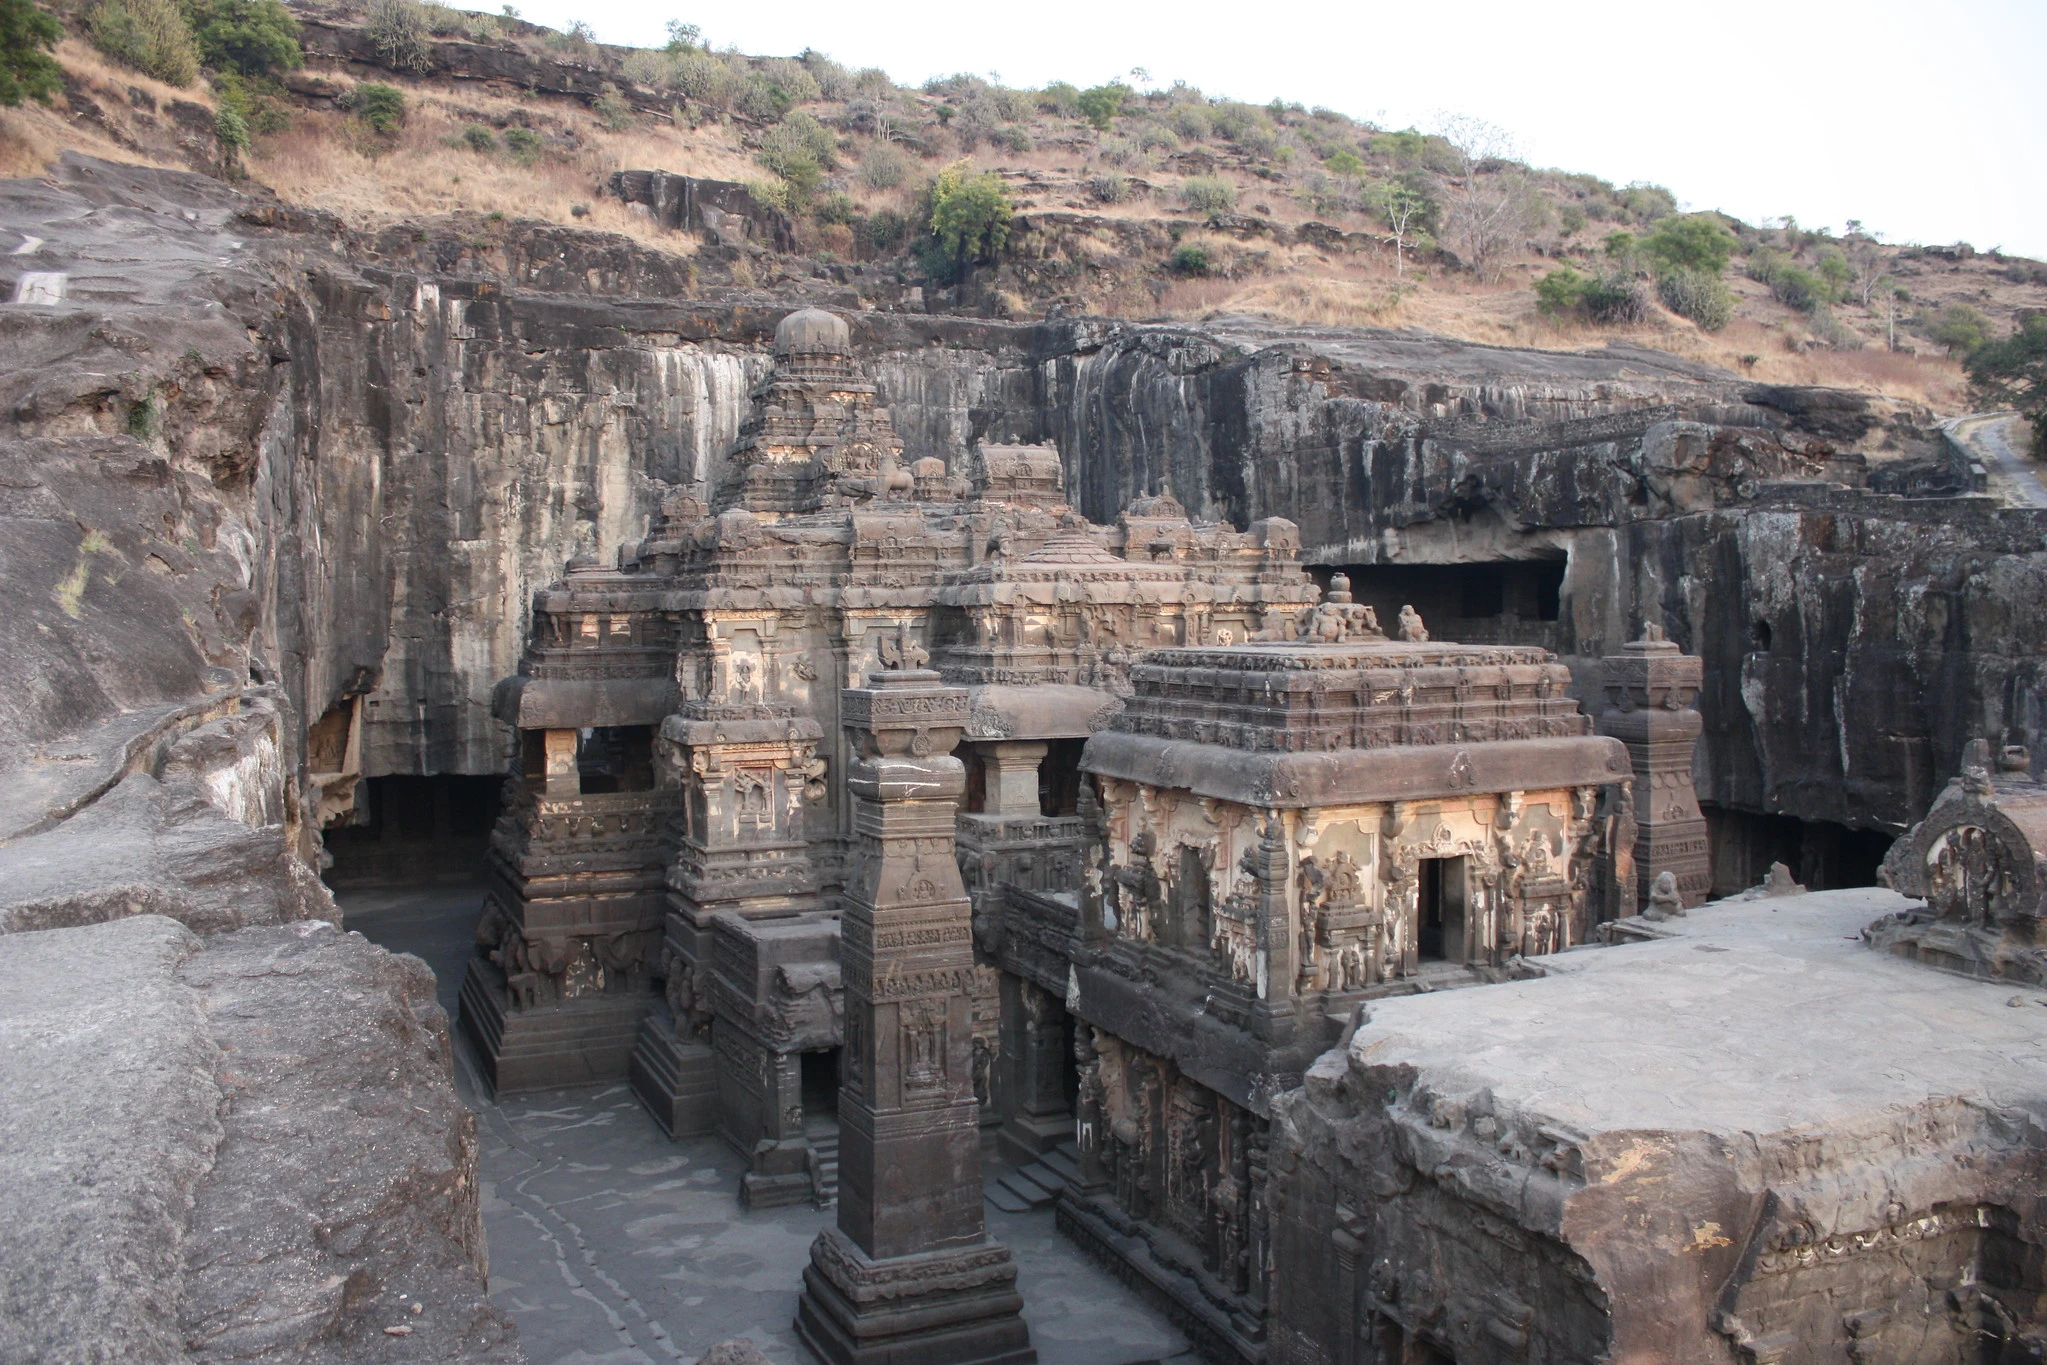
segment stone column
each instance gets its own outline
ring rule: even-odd
[[[550,799],[580,795],[579,748],[579,731],[572,729],[549,729],[544,732],[544,774],[542,794]]]
[[[984,1232],[977,1105],[972,1086],[972,948],[969,906],[955,860],[953,821],[964,786],[964,766],[950,755],[968,721],[967,693],[921,667],[924,652],[904,635],[889,659],[900,665],[843,694],[842,716],[856,756],[847,774],[856,840],[842,907],[845,1038],[838,1225],[818,1235],[805,1271],[795,1328],[809,1349],[831,1365],[1034,1363],[1010,1251]]]
[[[987,798],[986,813],[999,816],[1038,818],[1041,813],[1039,790],[1039,767],[1049,749],[1046,742],[1003,742],[987,746]]]
[[[1623,653],[1602,660],[1606,708],[1597,722],[1598,733],[1620,739],[1628,749],[1634,774],[1632,814],[1637,828],[1634,856],[1637,904],[1646,904],[1650,889],[1661,872],[1672,871],[1686,907],[1701,905],[1710,891],[1711,873],[1706,823],[1699,808],[1692,777],[1693,748],[1702,730],[1702,718],[1693,706],[1702,681],[1702,659],[1685,655],[1652,623],[1641,640],[1624,646]]]
[[[1063,1003],[1030,981],[1004,974],[1004,993],[1006,1067],[1011,1083],[1005,1098],[1009,1110],[998,1139],[1004,1155],[1018,1164],[1028,1164],[1072,1135],[1074,1122],[1065,1094],[1065,1011]]]

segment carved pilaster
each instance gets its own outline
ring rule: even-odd
[[[1686,907],[1702,904],[1709,893],[1711,877],[1706,826],[1692,781],[1692,754],[1704,722],[1693,705],[1702,681],[1702,659],[1685,655],[1652,624],[1642,640],[1626,645],[1621,653],[1602,660],[1606,708],[1598,720],[1598,732],[1620,740],[1628,750],[1633,771],[1633,817],[1637,830],[1633,857],[1637,903],[1645,903],[1651,886],[1663,871],[1672,871]]]
[[[882,658],[897,666],[844,693],[841,710],[855,757],[846,776],[856,840],[841,913],[846,1018],[838,1226],[818,1236],[805,1277],[795,1327],[812,1352],[832,1364],[1034,1362],[1009,1249],[987,1237],[983,1224],[978,1109],[972,1085],[972,944],[969,906],[954,854],[955,810],[965,786],[963,765],[950,755],[968,721],[967,691],[944,686],[906,634]]]

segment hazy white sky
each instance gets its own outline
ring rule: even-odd
[[[1719,208],[1753,222],[1781,214],[1838,231],[1852,218],[1894,241],[1969,242],[2047,259],[2047,0],[1692,0],[1584,0],[1548,5],[1521,0],[1439,0],[1433,3],[1076,3],[1072,0],[757,1],[715,6],[675,0],[526,0],[524,17],[559,27],[583,17],[605,42],[658,45],[671,17],[699,24],[715,46],[786,56],[812,46],[851,66],[881,65],[903,84],[954,71],[997,72],[1006,84],[1035,86],[1061,79],[1088,86],[1144,68],[1158,85],[1182,78],[1207,93],[1263,103],[1276,96],[1395,126],[1430,126],[1440,111],[1470,113],[1506,128],[1531,163],[1667,185],[1688,208]]]

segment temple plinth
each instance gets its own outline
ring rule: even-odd
[[[969,723],[969,694],[922,667],[925,652],[904,631],[880,651],[887,668],[843,693],[842,714],[854,756],[845,784],[854,801],[855,846],[841,912],[845,1034],[839,1109],[841,1147],[838,1224],[818,1235],[806,1273],[795,1326],[809,1349],[832,1365],[1026,1365],[1034,1360],[1009,1249],[985,1235],[979,1155],[979,1112],[972,1081],[972,916],[954,851],[955,811],[965,789],[965,766],[951,753]]]

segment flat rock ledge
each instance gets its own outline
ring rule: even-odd
[[[486,1300],[474,1122],[452,1090],[449,1032],[426,965],[315,919],[200,936],[171,918],[145,914],[76,927],[0,935],[0,1318],[0,1358],[12,1362],[412,1361],[521,1362],[513,1327]]]

